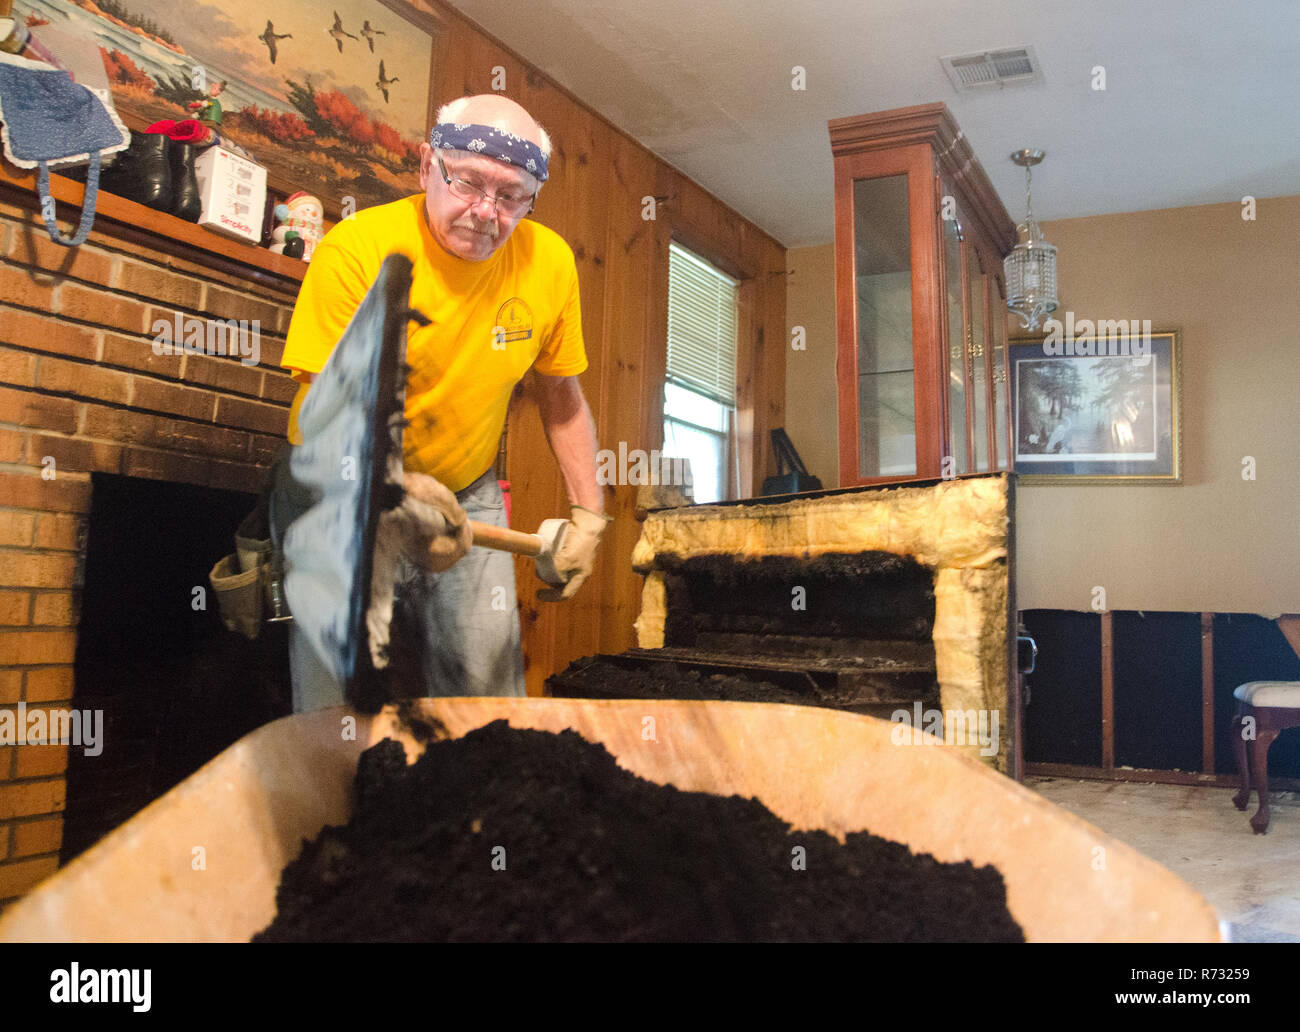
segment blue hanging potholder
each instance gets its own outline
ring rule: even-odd
[[[71,79],[67,72],[46,64],[0,53],[0,119],[4,123],[0,133],[6,154],[13,163],[24,168],[39,167],[38,189],[42,202],[42,215],[52,240],[65,246],[77,246],[86,240],[93,222],[102,154],[123,150],[130,144],[129,132],[113,110],[95,92]],[[74,237],[64,238],[54,220],[54,205],[49,202],[49,161],[90,160],[81,219]]]

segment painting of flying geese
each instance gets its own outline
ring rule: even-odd
[[[430,91],[445,30],[437,18],[396,0],[273,0],[255,5],[236,0],[15,0],[15,11],[97,38],[119,113],[134,130],[161,120],[199,117],[266,168],[271,189],[283,194],[302,189],[321,198],[331,218],[418,192],[418,147],[427,135],[435,103]]]

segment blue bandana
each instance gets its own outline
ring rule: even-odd
[[[541,183],[548,179],[548,161],[536,144],[502,129],[480,124],[458,123],[438,123],[430,132],[430,145],[436,149],[465,151],[495,158],[505,164],[519,168],[530,173]]]

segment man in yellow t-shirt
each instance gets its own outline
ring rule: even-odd
[[[421,145],[420,195],[359,212],[335,226],[317,245],[296,304],[282,361],[302,385],[290,415],[290,440],[297,440],[296,414],[304,396],[390,253],[402,251],[414,262],[410,304],[430,319],[426,326],[410,325],[403,466],[409,471],[432,476],[456,495],[455,526],[465,515],[504,527],[504,508],[493,465],[513,388],[531,367],[539,374],[541,418],[567,487],[573,513],[555,562],[565,586],[539,592],[539,598],[553,602],[571,597],[590,573],[605,518],[595,471],[595,427],[577,378],[587,365],[582,337],[577,273],[572,251],[555,232],[525,219],[546,176],[551,143],[539,125],[517,103],[495,94],[462,98],[441,108],[429,142]],[[418,654],[428,695],[525,695],[512,559],[503,553],[472,548],[456,565],[438,574],[405,562],[397,580],[393,636],[407,638],[403,651]],[[295,711],[337,704],[343,697],[300,634],[292,638]]]

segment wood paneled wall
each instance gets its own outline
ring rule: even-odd
[[[785,386],[785,248],[669,166],[457,12],[429,5],[448,26],[444,68],[435,74],[442,103],[461,95],[491,92],[495,68],[505,69],[505,94],[524,105],[550,133],[554,147],[550,177],[532,217],[563,235],[576,254],[589,368],[580,380],[595,417],[599,448],[657,449],[662,445],[662,393],[666,359],[668,244],[674,238],[742,279],[738,377],[738,422],[741,495],[754,495],[764,476],[775,472],[767,431],[782,424]],[[631,571],[630,555],[640,530],[634,516],[636,486],[607,486],[604,507],[615,518],[602,543],[596,571],[574,599],[560,604],[537,603],[533,592],[540,586],[527,560],[518,564],[518,584],[529,692],[541,695],[545,678],[583,655],[621,651],[634,645],[633,622],[639,611],[641,578]],[[509,418],[507,476],[512,483],[513,527],[532,530],[545,518],[568,513],[564,487],[524,381]],[[653,221],[643,218],[645,198],[657,198]]]

